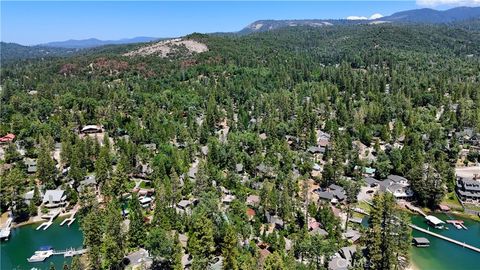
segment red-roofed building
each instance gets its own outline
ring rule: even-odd
[[[246,213],[246,214],[248,218],[248,220],[252,220],[253,218],[256,214],[255,210],[251,209],[252,208],[247,208]]]
[[[7,143],[12,142],[15,138],[16,136],[13,134],[10,133],[2,137],[0,137],[0,143]]]
[[[438,205],[438,207],[441,211],[446,212],[450,211],[450,207],[446,206],[448,205],[443,205],[442,204]]]

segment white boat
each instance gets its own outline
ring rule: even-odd
[[[35,251],[34,255],[27,259],[28,262],[41,262],[53,255],[53,249],[49,248],[44,248],[38,251]]]

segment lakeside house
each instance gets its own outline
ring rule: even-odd
[[[64,194],[64,190],[47,190],[44,195],[43,198],[43,203],[45,207],[49,208],[53,208],[63,206],[66,204],[66,197]]]
[[[472,203],[480,203],[480,181],[476,180],[472,178],[463,177],[459,177],[457,181],[456,186],[457,193],[460,199],[465,202]]]
[[[414,194],[410,186],[408,179],[405,178],[401,176],[395,175],[389,175],[387,178],[379,183],[381,192],[388,192],[392,194],[396,199],[400,199],[407,200],[412,198]]]

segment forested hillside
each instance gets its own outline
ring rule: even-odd
[[[182,46],[169,55],[122,56],[144,45],[113,46],[66,58],[1,65],[0,135],[15,133],[17,142],[4,147],[1,193],[2,212],[12,206],[18,216],[35,215],[36,211],[22,204],[24,193],[31,190],[63,188],[71,205],[79,204],[90,269],[118,269],[125,254],[139,247],[149,250],[158,269],[181,269],[184,255],[197,270],[221,261],[225,269],[325,269],[330,257],[341,248],[356,243],[350,263],[353,269],[391,269],[408,266],[409,227],[384,216],[397,213],[391,195],[375,195],[369,227],[348,223],[354,216],[351,210],[365,181],[364,168],[374,169],[372,176],[381,181],[392,174],[408,178],[416,201],[422,206],[434,208],[455,185],[454,167],[461,149],[474,142],[459,141],[464,129],[480,133],[480,32],[473,21],[472,26],[386,25],[353,25],[318,27],[293,27],[242,36],[214,36],[195,34],[184,37],[206,45],[209,51],[191,54]],[[153,200],[151,206],[141,209],[136,191],[146,189]],[[25,158],[37,160],[38,173],[26,175]],[[86,125],[98,125],[103,131],[98,137],[82,133]],[[79,188],[85,176],[96,176],[95,189]],[[478,151],[472,150],[465,162],[479,161]],[[60,157],[54,159],[49,155],[61,142]],[[331,190],[337,199],[325,201],[320,197]],[[353,230],[363,237],[353,240],[347,235]],[[122,230],[122,218],[129,219],[128,229]],[[129,211],[128,217],[120,215],[125,204]]]

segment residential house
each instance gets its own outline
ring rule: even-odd
[[[82,191],[87,188],[90,187],[95,187],[97,183],[96,182],[96,177],[92,175],[88,176],[85,176],[84,180],[80,181],[79,185],[77,189],[78,192]]]
[[[380,182],[380,190],[383,192],[388,192],[393,194],[396,199],[409,199],[413,197],[413,192],[407,179],[401,176],[395,175],[389,175],[386,179]]]
[[[146,250],[142,248],[138,250],[130,253],[126,256],[124,262],[125,260],[128,264],[128,269],[148,269],[152,266],[153,262],[152,258],[149,256],[149,252]],[[142,266],[146,268],[141,268]]]
[[[281,218],[276,215],[272,215],[267,211],[265,214],[267,221],[269,224],[273,224],[276,229],[282,229],[284,226],[284,222]]]
[[[14,141],[12,140],[14,140],[16,136],[14,134],[10,133],[2,137],[0,137],[0,144],[4,144],[9,143]]]
[[[480,181],[476,180],[472,179],[474,178],[459,177],[457,181],[456,187],[457,193],[460,199],[465,202],[474,203],[480,203]]]
[[[37,171],[37,161],[34,159],[26,158],[24,162],[26,166],[27,169],[27,173],[32,174],[36,173]]]
[[[43,203],[45,207],[50,208],[58,207],[63,206],[66,204],[66,197],[63,190],[47,190],[44,195],[43,198]]]
[[[349,262],[345,259],[338,255],[331,258],[331,259],[328,263],[328,269],[331,270],[348,270]]]
[[[144,208],[149,208],[151,206],[152,198],[148,196],[138,197],[141,206]]]
[[[190,214],[191,212],[191,208],[192,202],[189,200],[181,200],[178,204],[177,202],[176,212],[179,213],[183,213]]]
[[[236,173],[242,173],[244,168],[243,165],[244,164],[237,164],[236,163],[235,168]]]
[[[405,185],[403,186],[407,186],[409,185],[409,181],[404,177],[397,175],[390,175],[386,178],[389,179],[395,183],[398,184]]]
[[[359,231],[352,229],[348,228],[346,232],[342,233],[343,238],[346,239],[352,243],[353,243],[357,242],[360,238],[361,237],[361,233]]]
[[[251,208],[247,208],[246,213],[248,220],[250,221],[254,218],[256,214],[255,210],[254,210]]]
[[[246,200],[246,204],[250,206],[258,206],[260,202],[260,197],[257,195],[249,195]]]
[[[366,177],[365,179],[364,177],[364,180],[367,185],[367,187],[374,188],[379,186],[380,185],[380,181],[374,178],[370,177]]]

